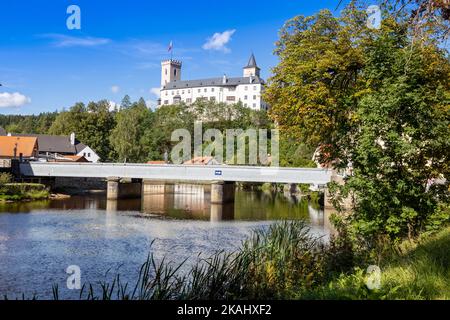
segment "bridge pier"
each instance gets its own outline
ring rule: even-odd
[[[235,182],[225,181],[216,181],[211,184],[211,204],[218,204],[233,203],[235,199]]]
[[[131,182],[126,182],[122,181],[120,177],[107,177],[107,200],[112,200],[132,198],[140,198],[142,193],[142,179],[132,179]]]
[[[213,222],[225,221],[234,220],[234,203],[229,203],[215,204],[211,203],[210,212],[210,221]]]

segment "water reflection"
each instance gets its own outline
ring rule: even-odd
[[[64,289],[67,278],[65,270],[70,264],[80,265],[84,276],[83,281],[97,282],[104,279],[106,270],[119,270],[125,281],[134,281],[140,266],[151,250],[159,260],[166,256],[170,261],[179,262],[183,261],[194,262],[200,253],[207,256],[219,250],[231,251],[236,249],[251,230],[269,227],[276,219],[302,219],[308,221],[312,235],[326,239],[330,232],[324,210],[304,198],[269,192],[236,191],[235,203],[224,205],[211,205],[209,190],[200,186],[186,186],[178,188],[164,188],[158,192],[145,193],[142,199],[107,201],[105,194],[77,196],[68,199],[21,203],[0,203],[0,295],[5,294],[15,297],[24,292],[29,296],[36,292],[43,298],[52,298],[51,285],[57,282],[63,291],[61,297],[77,297],[79,293]]]
[[[287,219],[303,219],[309,221],[311,225],[330,227],[329,222],[325,215],[323,208],[316,204],[311,203],[305,198],[292,195],[272,192],[241,191],[236,190],[235,203],[220,205],[210,203],[210,191],[209,186],[195,185],[176,185],[170,189],[166,188],[154,188],[144,193],[141,199],[113,200],[106,200],[105,194],[95,194],[84,196],[76,196],[66,199],[19,203],[0,203],[0,212],[27,213],[36,210],[50,209],[63,210],[105,210],[110,213],[118,211],[135,211],[140,213],[144,216],[158,216],[175,219],[183,219],[211,221],[227,221],[231,220],[248,221],[282,220]]]

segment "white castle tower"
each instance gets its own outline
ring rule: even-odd
[[[165,60],[161,62],[161,88],[168,84],[168,83],[176,81],[180,81],[181,77],[181,72],[182,62],[177,60],[169,59],[170,60]]]

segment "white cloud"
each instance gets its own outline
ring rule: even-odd
[[[214,33],[213,37],[208,38],[206,43],[202,46],[203,49],[208,50],[213,50],[222,51],[226,53],[231,51],[230,50],[230,49],[226,47],[226,44],[230,41],[232,36],[235,32],[237,30],[233,29],[232,30],[228,30],[221,33]]]
[[[20,107],[26,104],[31,102],[30,98],[17,92],[13,93],[3,92],[5,93],[0,93],[0,108],[16,107]]]
[[[110,113],[112,111],[118,110],[120,109],[120,105],[113,101],[108,101],[109,103],[109,109]]]
[[[53,39],[53,44],[57,47],[92,47],[107,44],[111,42],[111,40],[106,38],[100,38],[85,36],[87,37],[79,37],[69,36],[61,34],[44,34],[43,37]]]
[[[149,108],[154,110],[155,108],[156,110],[157,105],[157,101],[151,100],[146,100],[145,103],[146,101],[146,106]]]
[[[120,87],[116,85],[114,85],[111,87],[111,91],[115,94],[119,92],[120,91]]]
[[[160,96],[160,89],[159,87],[157,88],[152,88],[148,91],[150,91],[150,93],[159,98]]]

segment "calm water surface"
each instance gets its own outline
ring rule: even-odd
[[[79,266],[82,273],[82,281],[95,283],[110,278],[119,272],[123,279],[134,283],[140,266],[151,251],[159,260],[164,256],[175,263],[188,259],[188,264],[195,261],[201,252],[204,258],[217,250],[233,250],[239,247],[241,242],[254,229],[265,228],[280,219],[305,219],[311,227],[311,233],[326,240],[330,232],[323,210],[303,200],[280,194],[240,191],[236,193],[236,203],[226,206],[210,206],[208,194],[196,186],[190,187],[186,186],[175,195],[159,194],[146,195],[140,200],[106,201],[105,195],[79,196],[68,199],[26,203],[0,204],[0,296],[6,295],[10,298],[20,297],[23,292],[30,298],[34,293],[41,299],[52,298],[52,284],[58,284],[61,298],[76,298],[80,292],[66,289],[66,269],[70,264]]]

